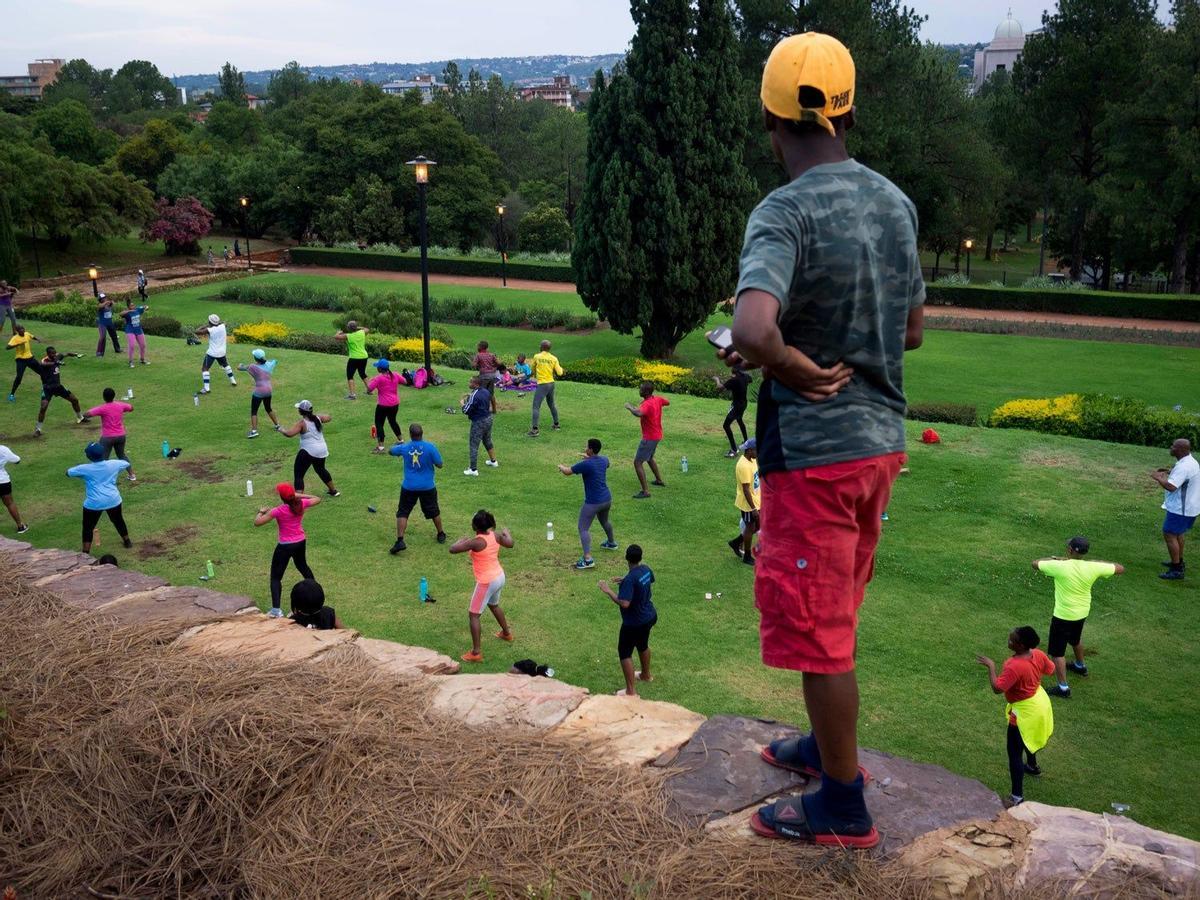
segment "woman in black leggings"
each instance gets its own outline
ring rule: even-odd
[[[268,615],[273,618],[282,617],[281,601],[282,589],[282,579],[289,562],[293,562],[303,578],[313,579],[314,575],[306,560],[306,536],[301,522],[306,509],[321,502],[319,498],[296,491],[289,483],[280,483],[276,487],[283,504],[274,508],[261,507],[254,521],[255,526],[262,526],[274,520],[278,523],[279,539],[272,557],[270,575],[271,609]]]
[[[730,450],[726,455],[730,458],[737,458],[739,444],[735,439],[731,426],[735,423],[739,426],[743,444],[748,438],[746,426],[743,420],[748,404],[748,388],[752,377],[742,370],[734,369],[727,380],[723,381],[717,376],[713,376],[716,383],[724,390],[730,392],[732,404],[723,424],[723,428],[730,444]]]
[[[331,415],[315,413],[310,401],[304,400],[295,405],[301,416],[300,420],[290,428],[279,432],[286,437],[300,436],[300,447],[294,462],[293,488],[298,491],[304,490],[304,478],[311,467],[325,485],[330,497],[340,496],[325,465],[329,454],[323,430],[323,426],[331,421]]]

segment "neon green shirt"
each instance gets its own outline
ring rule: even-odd
[[[360,330],[346,333],[346,340],[348,351],[348,358],[353,359],[368,359],[368,354],[365,347],[366,332]]]
[[[1076,621],[1086,618],[1089,614],[1092,600],[1091,589],[1094,582],[1100,578],[1112,577],[1117,572],[1113,563],[1095,562],[1079,559],[1043,560],[1038,563],[1038,570],[1054,579],[1055,587],[1055,602],[1053,616],[1066,621]]]

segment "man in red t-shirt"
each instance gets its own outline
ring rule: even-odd
[[[497,411],[495,396],[495,390],[499,360],[489,349],[489,343],[485,340],[480,340],[477,346],[477,352],[473,358],[473,365],[479,373],[480,386],[488,391],[490,398],[491,410],[494,415]]]
[[[977,656],[975,660],[987,668],[991,687],[995,693],[1002,693],[1006,699],[1008,718],[1007,747],[1011,784],[1011,799],[1005,802],[1006,808],[1023,803],[1023,779],[1025,774],[1040,776],[1041,770],[1037,763],[1036,753],[1044,747],[1053,729],[1053,716],[1048,696],[1041,687],[1041,677],[1054,674],[1055,666],[1048,656],[1037,648],[1041,638],[1031,626],[1022,626],[1009,632],[1008,647],[1014,654],[1005,661],[1001,672],[997,676],[995,663],[987,656]]]
[[[670,404],[667,399],[654,395],[654,384],[648,381],[641,383],[639,394],[643,398],[639,407],[627,403],[625,407],[631,414],[640,419],[642,437],[635,455],[634,468],[640,483],[640,492],[634,495],[634,499],[646,499],[650,496],[643,466],[648,463],[654,476],[653,486],[666,487],[654,457],[657,446],[663,437],[662,420],[662,409]]]

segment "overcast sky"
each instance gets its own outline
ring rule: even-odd
[[[86,58],[96,66],[116,68],[131,58],[150,59],[168,76],[214,72],[227,59],[243,70],[275,69],[293,58],[306,65],[381,62],[419,62],[452,58],[554,54],[594,54],[623,51],[633,31],[627,0],[424,0],[165,0],[0,0],[0,74],[21,73],[26,62],[38,57]],[[921,13],[929,17],[922,36],[937,43],[987,41],[1011,4],[979,0],[908,0]],[[1037,27],[1047,0],[1015,0],[1012,11],[1027,29]]]

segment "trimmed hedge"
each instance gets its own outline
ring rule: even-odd
[[[943,423],[970,426],[979,425],[979,415],[976,407],[972,405],[943,402],[934,403],[909,404],[906,414],[906,418],[917,421],[933,423]]]
[[[1106,293],[1093,291],[1033,290],[935,284],[927,286],[927,302],[931,305],[986,309],[1057,313],[1101,317],[1121,317],[1165,320],[1200,321],[1200,299],[1188,296]]]
[[[564,366],[566,374],[559,380],[633,388],[637,387],[647,378],[637,366],[642,360],[632,357],[597,357],[578,360]],[[674,378],[671,382],[655,381],[656,388],[662,392],[684,394],[706,398],[716,398],[722,396],[721,388],[712,380],[711,375],[691,372]]]
[[[1017,428],[1046,433],[1143,446],[1167,447],[1177,438],[1188,438],[1194,445],[1200,442],[1200,416],[1152,407],[1139,400],[1099,394],[1069,394],[1054,398],[1013,400],[1000,406],[991,414],[988,425],[999,428]]]
[[[297,247],[290,250],[292,264],[409,272],[420,272],[420,257],[401,254],[314,247]],[[502,275],[501,261],[467,257],[459,258],[429,257],[429,272],[438,274],[472,276],[500,279]],[[574,283],[575,275],[571,266],[550,263],[510,262],[503,268],[509,278],[541,281]]]
[[[169,316],[143,316],[141,323],[144,332],[148,335],[173,338],[180,338],[182,334],[182,326],[179,320]]]

